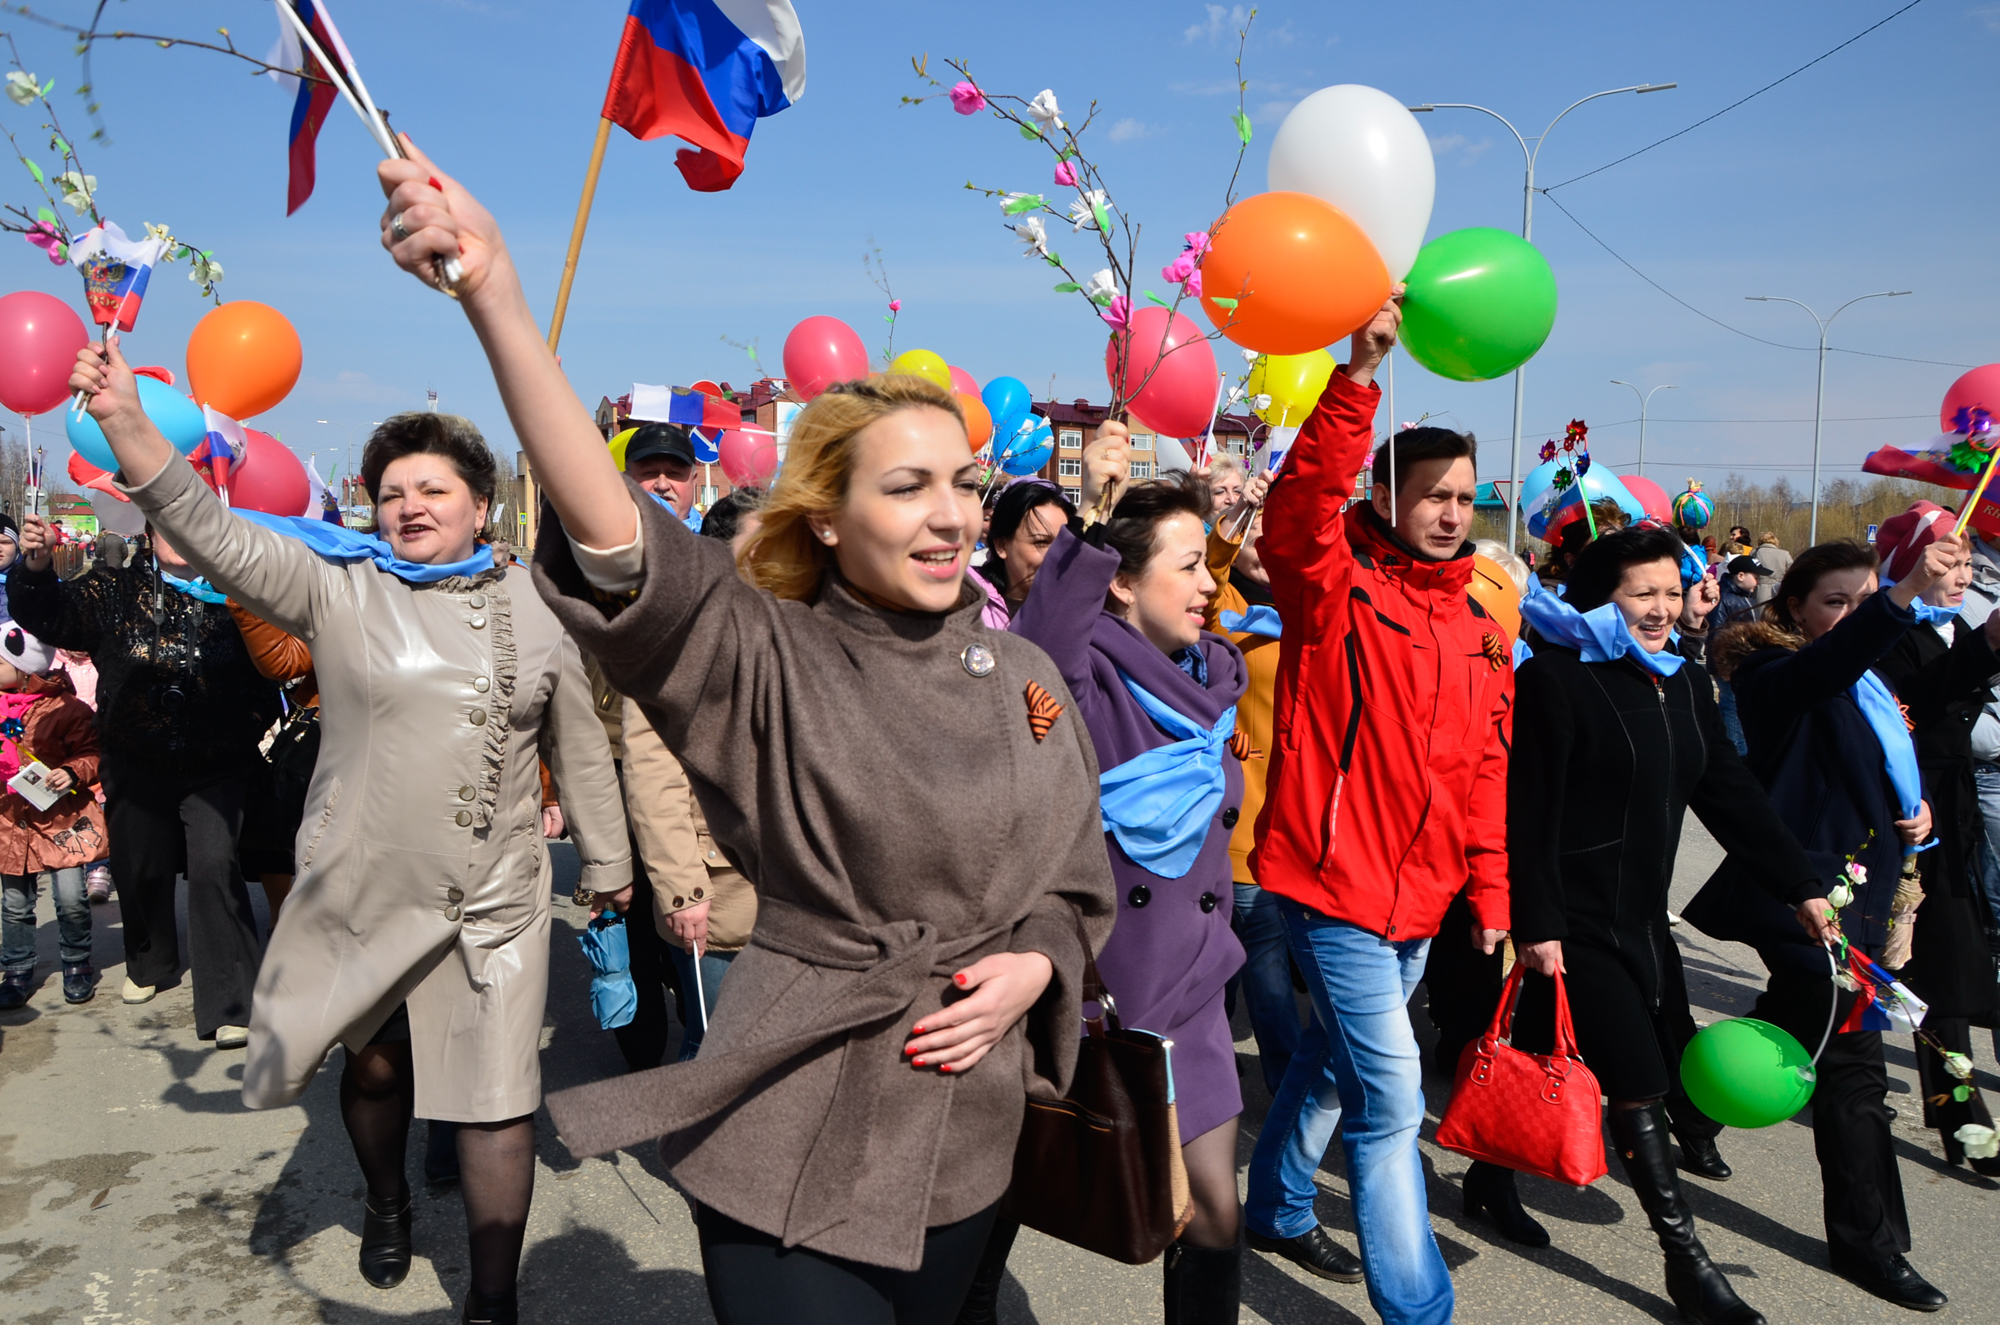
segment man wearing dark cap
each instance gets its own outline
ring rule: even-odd
[[[651,422],[641,425],[628,443],[625,452],[625,473],[641,486],[670,505],[678,516],[685,520],[692,509],[697,461],[692,439],[687,429],[671,424]]]

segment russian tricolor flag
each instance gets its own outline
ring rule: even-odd
[[[668,423],[693,429],[736,429],[742,426],[742,411],[737,405],[689,388],[655,386],[633,384],[628,417],[643,421]]]
[[[643,140],[674,134],[699,150],[677,152],[676,163],[691,189],[709,192],[727,190],[743,172],[744,158],[757,119],[782,111],[802,96],[805,84],[805,56],[802,32],[790,0],[632,0],[601,115]]]
[[[316,138],[339,93],[313,54],[304,49],[290,23],[280,20],[279,45],[267,62],[281,67],[269,75],[285,89],[296,93],[289,131],[289,166],[287,215],[294,213],[312,194],[316,180]],[[275,0],[292,7],[320,47],[343,68],[333,72],[351,84],[352,59],[329,15],[313,0]],[[281,71],[301,67],[312,79],[303,79]]]
[[[140,241],[130,240],[118,225],[107,221],[92,229],[70,246],[69,258],[86,280],[86,298],[97,326],[109,326],[115,321],[119,331],[130,332],[138,316],[153,268],[163,254],[164,240],[150,237]]]
[[[241,460],[247,451],[247,435],[242,423],[204,404],[202,408],[206,430],[204,439],[187,458],[199,470],[206,464],[214,480],[212,487],[226,498],[230,465]]]
[[[1841,1033],[1876,1031],[1913,1032],[1922,1024],[1930,1008],[1906,986],[1850,944],[1848,951],[1848,974],[1858,987],[1860,996],[1839,1028]]]

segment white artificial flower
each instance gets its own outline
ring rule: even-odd
[[[1107,302],[1117,294],[1116,280],[1111,270],[1103,269],[1093,275],[1082,291],[1094,302],[1102,304]]]
[[[1027,216],[1014,223],[1011,227],[1026,248],[1024,256],[1046,258],[1048,254],[1045,226],[1043,220],[1037,216]]]
[[[1056,96],[1051,89],[1044,89],[1032,100],[1025,112],[1045,131],[1050,128],[1061,131],[1066,127],[1061,119]]]
[[[1085,228],[1097,228],[1093,204],[1102,205],[1108,213],[1111,209],[1103,190],[1084,191],[1073,201],[1069,209],[1074,231],[1079,231]]]
[[[1261,351],[1246,348],[1241,351],[1242,356],[1246,364],[1254,364],[1261,355]]]
[[[40,95],[40,86],[34,74],[27,72],[17,70],[7,73],[6,84],[6,94],[16,105],[27,106],[33,103]]]
[[[1865,866],[1857,862],[1851,862],[1846,866],[1845,874],[1855,887],[1864,887],[1867,881],[1868,873]]]
[[[212,292],[213,285],[224,278],[224,270],[222,264],[213,260],[208,254],[193,252],[190,257],[192,268],[189,279],[202,284],[204,297]]]
[[[63,201],[81,215],[90,208],[97,184],[97,178],[72,170],[58,175],[55,181],[63,191]]]
[[[2000,1154],[2000,1135],[1994,1128],[1977,1124],[1964,1124],[1953,1134],[1963,1147],[1968,1158],[1981,1160],[1992,1158]]]
[[[1859,983],[1849,971],[1842,969],[1833,972],[1832,977],[1834,983],[1841,989],[1847,992],[1859,992]]]
[[[1853,900],[1853,889],[1845,882],[1836,882],[1825,899],[1833,909],[1840,910],[1851,904]]]
[[[179,247],[178,242],[174,240],[169,227],[152,223],[144,223],[148,238],[162,242],[161,262],[170,263],[175,260]]]
[[[1249,404],[1254,411],[1260,412],[1271,408],[1273,398],[1268,394],[1260,394],[1250,398]]]
[[[1009,207],[1020,200],[1036,197],[1039,195],[1011,191],[1000,193],[997,198],[997,203],[1005,213]]]
[[[1948,1074],[1960,1080],[1968,1080],[1972,1077],[1973,1066],[1969,1056],[1954,1052],[1947,1052],[1944,1056],[1944,1066]]]

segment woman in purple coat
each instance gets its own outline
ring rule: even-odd
[[[1086,530],[1078,522],[1059,532],[1010,628],[1047,651],[1076,700],[1097,755],[1106,839],[1120,902],[1116,925],[1097,963],[1124,1023],[1172,1041],[1172,1075],[1194,1210],[1191,1223],[1165,1257],[1166,1320],[1172,1325],[1235,1325],[1240,1281],[1237,1119],[1243,1108],[1223,989],[1245,960],[1230,923],[1233,889],[1228,844],[1243,802],[1242,770],[1230,743],[1248,671],[1234,644],[1201,628],[1215,583],[1206,566],[1207,486],[1162,481],[1137,485],[1120,500],[1106,523]],[[1127,442],[1123,426],[1107,423],[1086,458],[1085,510],[1094,507],[1097,488],[1125,476]],[[979,1320],[998,1284],[1009,1229],[991,1246],[960,1325]]]

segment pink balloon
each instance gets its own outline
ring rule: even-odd
[[[1650,479],[1635,475],[1621,475],[1620,479],[1628,491],[1648,515],[1669,524],[1673,523],[1671,498],[1660,485]]]
[[[778,469],[778,457],[775,438],[765,433],[729,430],[723,432],[718,445],[720,463],[726,477],[737,487],[760,486],[769,482]]]
[[[244,458],[230,466],[227,482],[231,506],[282,516],[306,515],[311,496],[310,484],[303,465],[291,451],[275,438],[261,431],[246,428],[247,446]]]
[[[968,371],[951,364],[949,370],[953,384],[953,390],[978,398],[980,394],[980,386]]]
[[[19,291],[0,298],[0,404],[21,415],[34,415],[53,409],[69,397],[68,381],[79,353],[91,339],[81,319],[64,301],[37,291]]]
[[[854,380],[868,376],[870,369],[869,354],[858,334],[840,319],[820,314],[803,320],[788,333],[783,351],[782,360],[786,376],[793,388],[803,399],[811,400],[835,382]]]
[[[1152,305],[1132,314],[1129,331],[1115,332],[1107,346],[1105,361],[1108,382],[1126,398],[1131,412],[1169,438],[1202,435],[1214,414],[1219,382],[1213,349],[1190,318]],[[1126,370],[1130,382],[1145,384],[1134,395],[1121,388],[1118,358],[1121,340],[1129,342]]]
[[[1962,408],[1984,408],[2000,422],[2000,364],[1990,364],[1968,371],[1955,381],[1945,394],[1940,411],[1941,432],[1949,433],[1962,430],[1955,414]]]

